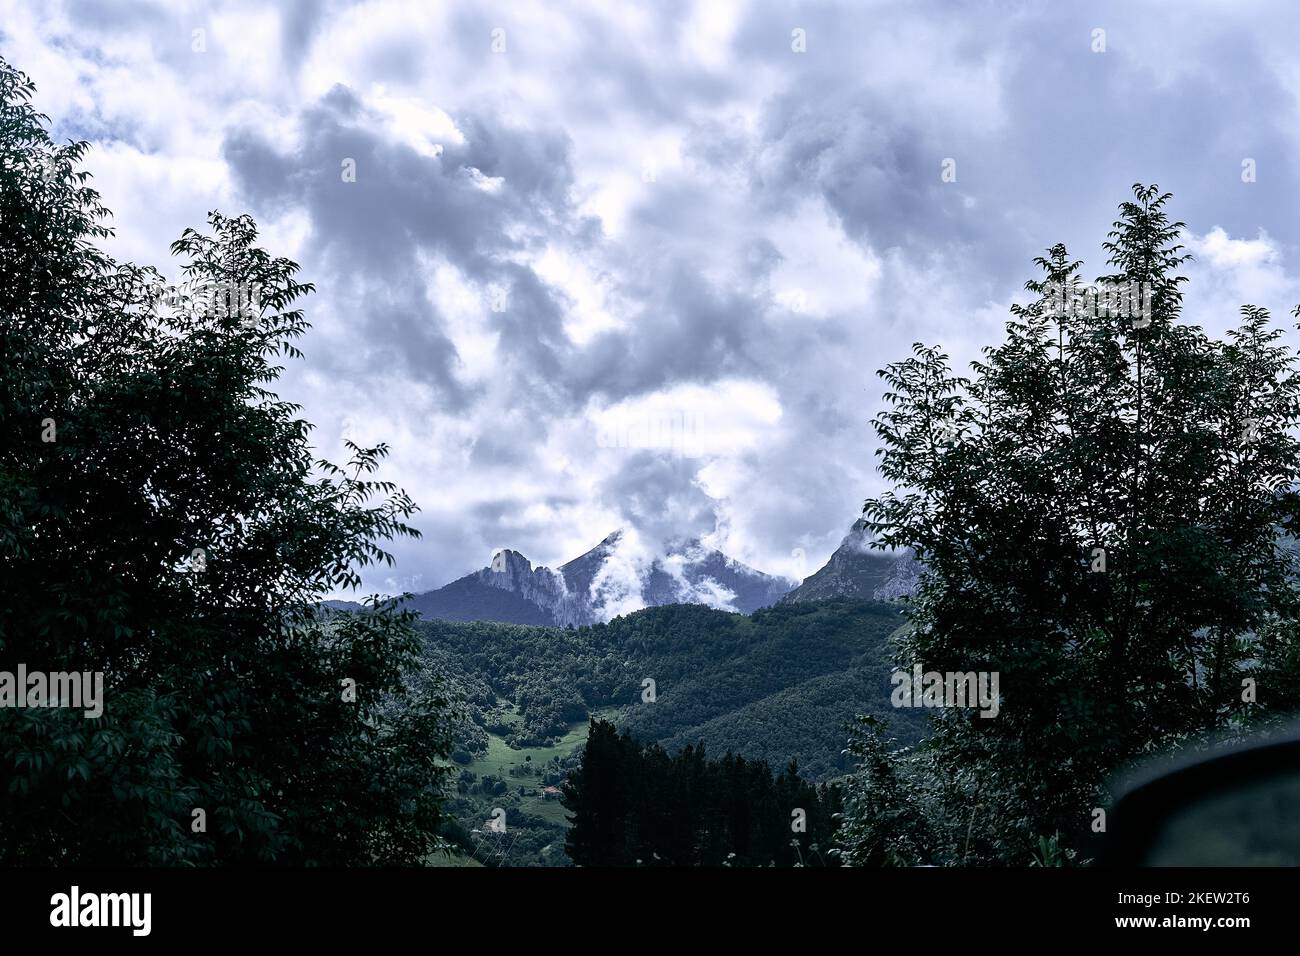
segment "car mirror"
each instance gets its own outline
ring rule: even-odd
[[[1111,813],[1102,862],[1116,866],[1249,867],[1300,866],[1300,730],[1275,736],[1254,738],[1181,759],[1131,779],[1123,787]]]

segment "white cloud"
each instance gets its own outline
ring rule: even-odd
[[[87,165],[116,216],[115,255],[165,265],[168,243],[212,208],[255,214],[270,250],[296,258],[321,291],[304,304],[315,326],[281,386],[317,425],[321,452],[337,456],[342,434],[393,446],[386,474],[416,497],[426,540],[399,546],[399,569],[367,576],[367,585],[446,583],[508,545],[554,567],[621,526],[643,523],[601,585],[612,609],[634,604],[630,583],[670,530],[704,535],[738,559],[774,574],[815,571],[878,486],[869,419],[880,407],[875,371],[919,340],[942,343],[959,369],[995,340],[1035,254],[1089,223],[1081,255],[1097,273],[1100,243],[1124,184],[1142,175],[1177,182],[1174,214],[1192,221],[1186,318],[1221,331],[1244,301],[1287,311],[1300,297],[1289,262],[1297,201],[1282,171],[1295,164],[1298,76],[1288,45],[1299,15],[1279,5],[1253,3],[1248,16],[1204,4],[1171,22],[1169,5],[1104,4],[1085,13],[1026,8],[999,15],[911,6],[698,2],[673,15],[652,8],[494,3],[191,4],[173,10],[0,2],[0,53],[31,73],[59,132],[95,140]],[[331,219],[301,199],[298,168],[270,169],[256,196],[229,151],[239,133],[301,163],[309,121],[340,84],[364,105],[339,126],[391,151],[406,182],[366,182],[368,202]],[[329,255],[331,231],[402,222],[415,274],[373,276],[353,257]],[[447,204],[447,222],[407,223],[402,205],[423,197],[448,151],[474,156],[457,181],[485,206]],[[532,278],[533,311],[492,311],[492,286]],[[1207,49],[1223,49],[1214,74],[1233,77],[1231,98],[1199,84]],[[1244,155],[1260,155],[1260,181],[1244,194],[1235,178]],[[1088,51],[1092,19],[1108,26],[1108,53]],[[939,161],[959,159],[959,184],[940,189]],[[808,30],[808,53],[789,50],[792,27]],[[190,50],[194,28],[207,29],[207,53]],[[505,29],[507,52],[493,54],[491,30]],[[1259,122],[1242,117],[1239,102],[1261,103]],[[357,314],[374,305],[385,324],[369,324]],[[491,244],[473,215],[491,215]],[[446,382],[428,367],[446,357]]]
[[[599,447],[615,451],[652,450],[687,458],[734,455],[759,446],[781,420],[782,410],[778,396],[772,388],[760,382],[730,380],[717,382],[709,386],[682,385],[625,401],[589,412]]]
[[[1203,236],[1199,237],[1192,233],[1187,238],[1186,244],[1194,253],[1202,257],[1211,265],[1219,269],[1235,269],[1243,267],[1257,267],[1276,261],[1279,256],[1278,249],[1262,229],[1257,239],[1232,239],[1221,226],[1216,226]]]

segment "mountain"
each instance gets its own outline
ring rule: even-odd
[[[496,807],[506,807],[512,834],[510,865],[556,865],[564,862],[566,810],[549,802],[543,788],[562,784],[578,766],[591,714],[611,722],[643,743],[658,743],[674,755],[690,744],[701,763],[728,754],[765,761],[773,774],[796,760],[803,779],[826,783],[852,771],[859,758],[844,749],[859,714],[888,721],[889,735],[905,747],[919,742],[926,730],[927,710],[892,706],[893,636],[906,621],[898,605],[840,600],[775,605],[744,616],[690,603],[651,607],[582,629],[535,627],[480,621],[425,620],[417,624],[428,666],[463,705],[465,722],[458,735],[456,787],[447,809],[459,820],[488,820]],[[478,846],[467,831],[458,841],[472,853]]]
[[[365,606],[357,602],[345,600],[327,600],[320,603],[322,607],[336,611],[353,612],[357,612],[365,610]]]
[[[851,528],[825,566],[806,579],[781,599],[785,603],[843,598],[867,601],[894,601],[915,591],[921,566],[910,551],[888,552],[871,549],[869,525],[860,518]]]
[[[426,619],[438,619],[456,621],[494,621],[519,624],[550,625],[561,623],[549,609],[535,600],[554,587],[550,570],[543,567],[534,571],[526,558],[514,551],[504,551],[494,557],[495,572],[491,567],[472,573],[441,588],[414,596],[406,606]]]
[[[616,531],[587,553],[563,565],[560,570],[571,593],[584,595],[595,620],[607,620],[619,613],[667,604],[703,604],[718,609],[746,614],[775,603],[792,587],[786,579],[769,576],[704,545],[697,539],[686,539],[668,544],[664,553],[649,558],[626,532]]]
[[[438,589],[415,596],[407,605],[427,619],[574,626],[595,624],[641,608],[671,604],[703,604],[722,610],[747,614],[777,602],[790,588],[789,581],[762,573],[692,539],[669,543],[660,554],[647,550],[637,535],[617,530],[591,550],[556,569],[534,565],[516,550],[498,551],[490,565]]]
[[[890,720],[891,730],[905,743],[914,743],[923,728],[921,711],[891,706],[892,636],[906,621],[897,605],[841,599],[815,603],[778,604],[745,617],[694,604],[652,607],[582,630],[522,627],[488,622],[425,621],[418,625],[430,663],[466,688],[473,721],[523,747],[551,745],[590,712],[618,708],[614,723],[645,742],[658,742],[671,749],[703,744],[716,756],[729,751],[784,767],[793,757],[813,779],[827,779],[851,771],[856,758],[842,751],[855,715],[869,714]],[[647,699],[647,679],[655,690]]]

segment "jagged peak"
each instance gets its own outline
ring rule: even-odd
[[[579,626],[602,620],[621,611],[668,603],[701,603],[743,613],[771,604],[789,589],[788,583],[752,568],[693,537],[684,536],[670,543],[658,542],[668,552],[654,556],[638,552],[630,561],[615,560],[621,544],[627,544],[636,530],[619,527],[588,552],[555,569],[536,565],[516,549],[504,548],[494,552],[490,565],[422,597],[429,608],[446,606],[465,614],[466,587],[479,586],[511,593],[537,608],[537,614],[557,623]],[[515,620],[522,615],[518,607],[506,606],[504,619]],[[491,613],[491,599],[485,606]]]
[[[507,573],[517,569],[530,574],[533,570],[532,562],[521,553],[512,549],[502,549],[494,554],[488,570],[493,573]]]

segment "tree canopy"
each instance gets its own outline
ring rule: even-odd
[[[1169,193],[1137,184],[1103,245],[1112,271],[1087,288],[1063,245],[1035,261],[1042,273],[1025,284],[1031,301],[1013,307],[1003,343],[985,349],[967,377],[955,374],[941,348],[917,344],[912,355],[883,369],[887,408],[876,418],[881,472],[892,487],[863,507],[883,547],[912,546],[926,566],[897,661],[940,673],[997,672],[1003,701],[994,720],[953,706],[934,710],[932,739],[915,751],[892,751],[879,724],[867,726],[855,746],[863,762],[845,825],[849,859],[881,862],[1029,862],[1043,838],[1086,853],[1095,808],[1105,806],[1104,780],[1117,766],[1159,748],[1192,745],[1210,731],[1230,731],[1295,708],[1295,555],[1290,534],[1296,514],[1297,443],[1293,431],[1300,414],[1296,356],[1266,309],[1248,304],[1222,341],[1182,320],[1182,224],[1168,217]]]
[[[688,745],[673,756],[657,745],[643,745],[604,720],[592,720],[582,761],[563,786],[563,804],[571,814],[565,848],[572,860],[582,866],[689,866],[840,865],[831,843],[840,806],[838,788],[828,785],[816,786],[802,779],[794,761],[775,777],[766,763],[726,754],[720,759],[708,760],[703,747]]]
[[[447,740],[445,694],[419,670],[418,643],[407,616],[375,598],[371,614],[330,617],[317,606],[330,591],[359,585],[359,567],[392,560],[383,543],[418,533],[406,523],[416,506],[401,490],[373,476],[388,449],[350,446],[351,460],[341,467],[313,456],[309,424],[271,389],[308,326],[299,302],[313,287],[298,279],[298,265],[260,249],[253,220],[210,213],[207,233],[187,229],[172,246],[182,281],[169,285],[155,268],[116,262],[100,248],[109,214],[81,167],[87,143],[54,144],[26,76],[0,60],[0,434],[0,657],[4,668],[103,674],[105,703],[98,719],[66,707],[0,708],[0,860],[9,863],[367,863],[419,861],[435,846]]]

